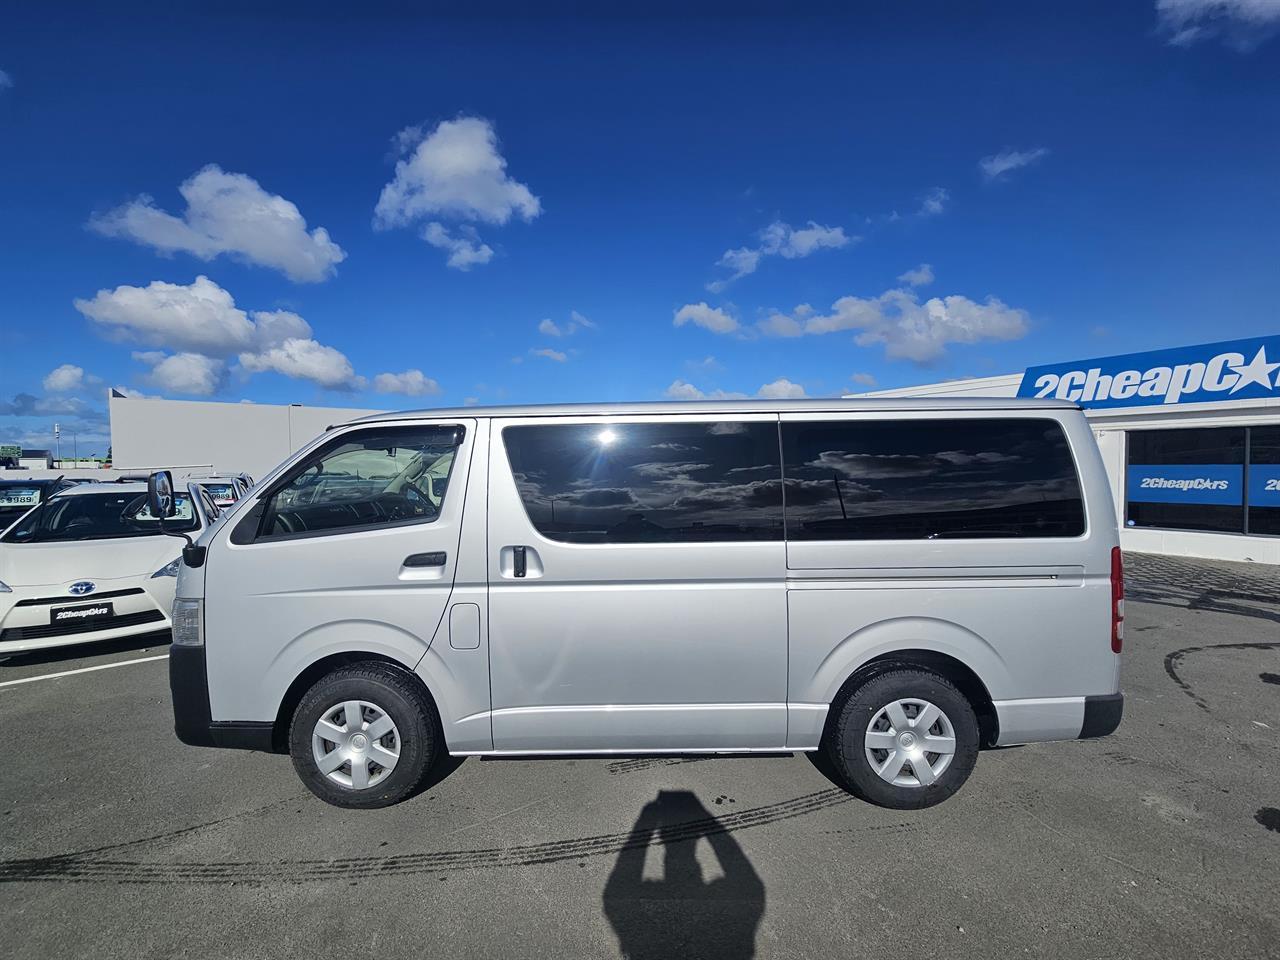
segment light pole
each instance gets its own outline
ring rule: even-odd
[[[54,424],[55,446],[55,455],[60,464],[61,457],[60,456],[60,425],[56,423]]]

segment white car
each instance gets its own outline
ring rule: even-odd
[[[88,483],[62,491],[22,516],[0,535],[0,655],[168,630],[183,539],[163,533],[147,507],[145,482]],[[217,518],[219,510],[205,492],[193,485],[177,496],[177,514],[163,522],[166,530],[196,538]]]

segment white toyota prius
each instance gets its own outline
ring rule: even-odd
[[[0,535],[0,655],[77,643],[120,638],[168,630],[183,540],[167,533],[184,533],[194,539],[218,517],[218,510],[207,494],[194,484],[176,495],[176,515],[164,520],[164,530],[148,509],[145,482],[86,483],[61,492],[26,513]]]

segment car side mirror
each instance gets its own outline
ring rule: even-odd
[[[158,520],[168,519],[176,515],[176,502],[173,490],[173,479],[170,470],[153,472],[148,478],[147,499],[148,508],[152,517]]]

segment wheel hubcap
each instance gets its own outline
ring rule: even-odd
[[[955,730],[946,714],[934,704],[920,699],[908,698],[894,701],[876,712],[867,729],[865,737],[865,752],[870,765],[882,779],[896,786],[921,787],[934,783],[948,768],[955,754]]]
[[[319,718],[313,729],[313,757],[318,768],[328,779],[348,789],[364,789],[377,785],[392,773],[399,759],[401,742],[397,727],[385,710],[370,701],[350,700],[333,705]]]

